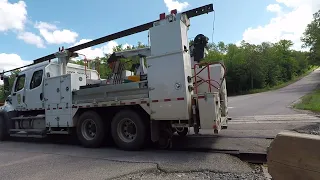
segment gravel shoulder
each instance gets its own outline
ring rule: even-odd
[[[223,173],[206,171],[200,172],[190,172],[172,173],[168,173],[160,171],[156,171],[142,172],[128,175],[117,178],[114,179],[117,180],[151,180],[149,179],[158,180],[197,180],[201,179],[205,180],[207,179],[222,180],[240,180],[238,179],[245,180],[267,180],[267,179],[264,175],[262,170],[260,166],[255,166],[253,171],[252,172],[244,173]]]
[[[299,128],[294,129],[294,131],[301,133],[315,135],[320,135],[320,123],[316,123],[316,124],[307,125]]]

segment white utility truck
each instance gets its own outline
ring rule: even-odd
[[[213,5],[201,7],[203,12],[199,8],[186,13],[177,13],[175,9],[168,15],[161,14],[159,20],[153,22],[149,30],[151,47],[113,53],[108,60],[108,64],[112,69],[112,75],[107,79],[101,79],[97,71],[69,63],[70,59],[78,54],[69,49],[60,49],[54,54],[58,61],[50,61],[36,62],[22,70],[16,77],[10,94],[0,110],[0,140],[4,140],[10,136],[44,137],[50,134],[70,134],[75,132],[79,140],[84,147],[99,147],[109,134],[119,148],[127,150],[140,150],[148,140],[158,143],[162,148],[166,148],[171,144],[170,140],[175,132],[183,136],[189,132],[189,127],[197,135],[201,129],[213,130],[214,134],[227,127],[228,114],[226,86],[224,65],[219,63],[201,65],[201,61],[205,55],[205,48],[209,39],[200,34],[194,40],[194,44],[190,47],[187,32],[190,25],[189,17],[211,12]],[[125,70],[121,57],[139,56],[141,60],[136,72]],[[1,73],[0,75],[5,87],[9,86],[8,77]],[[143,62],[146,57],[146,66]]]

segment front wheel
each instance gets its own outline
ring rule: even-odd
[[[87,111],[82,114],[79,119],[77,126],[77,135],[80,142],[84,147],[91,148],[96,148],[101,146],[105,137],[106,131],[105,133],[106,129],[103,122],[101,118],[96,112],[92,111]]]
[[[141,149],[146,141],[147,131],[145,123],[139,114],[131,110],[122,110],[115,115],[111,123],[111,132],[113,139],[118,147],[124,150],[137,150]]]

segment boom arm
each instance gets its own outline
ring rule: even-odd
[[[159,21],[157,20],[147,23],[128,29],[109,35],[93,40],[89,42],[85,43],[66,49],[68,51],[72,53],[86,48],[100,44],[117,39],[124,37],[141,32],[145,31],[149,29],[153,26],[154,22],[155,22]],[[188,11],[182,12],[182,14],[186,14],[189,19],[197,16],[211,12],[213,12],[213,4],[209,4],[204,6],[189,10]],[[2,72],[0,74],[1,75],[5,73],[27,67],[46,61],[56,58],[56,57],[54,53],[37,59],[33,61],[33,64],[31,64],[17,68],[10,70]]]

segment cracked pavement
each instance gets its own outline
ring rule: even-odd
[[[73,145],[51,144],[46,144],[27,142],[2,142],[0,145],[0,158],[1,164],[0,173],[1,179],[11,180],[17,180],[28,179],[37,180],[44,179],[48,180],[53,179],[107,179],[114,178],[129,174],[136,173],[143,171],[154,171],[159,169],[165,172],[205,171],[225,172],[238,173],[249,173],[253,170],[248,164],[232,156],[224,154],[179,152],[163,151],[146,151],[135,152],[123,151],[111,148],[88,149]]]

